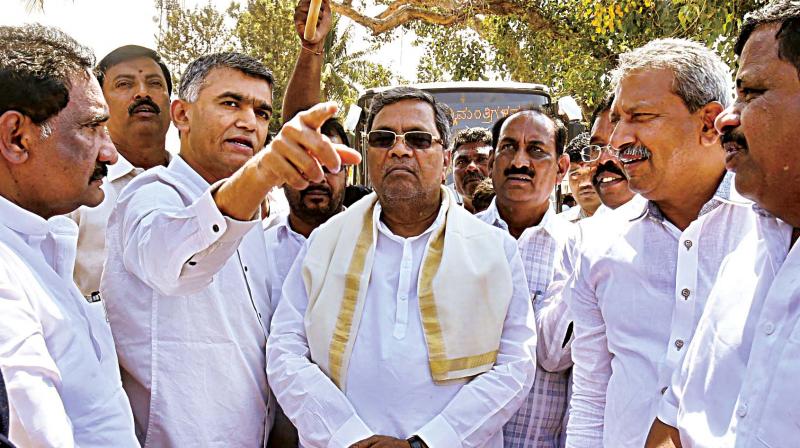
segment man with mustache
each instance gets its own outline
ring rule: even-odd
[[[602,203],[597,212],[602,213],[609,209],[614,210],[630,202],[636,195],[628,186],[628,181],[621,164],[615,156],[613,151],[609,146],[610,138],[614,128],[610,119],[611,106],[615,96],[611,94],[598,105],[592,115],[589,145],[582,150],[584,161],[597,163],[592,178],[592,183]]]
[[[301,446],[412,448],[427,447],[475,447],[498,448],[503,446],[502,426],[521,404],[533,381],[534,318],[516,245],[505,233],[484,224],[465,210],[442,184],[447,167],[451,120],[448,108],[424,91],[400,86],[375,95],[366,125],[369,174],[375,191],[321,226],[308,238],[286,280],[267,346],[267,366],[270,383],[283,410],[297,428]]]
[[[489,165],[496,196],[486,211],[478,215],[480,219],[509,233],[517,239],[526,274],[529,296],[535,310],[538,336],[536,373],[533,387],[519,410],[503,428],[505,447],[559,447],[561,442],[568,400],[569,366],[569,345],[570,322],[566,314],[566,303],[555,298],[571,269],[571,255],[574,245],[574,225],[556,215],[549,198],[555,186],[561,182],[569,165],[569,159],[564,153],[567,136],[566,128],[559,118],[546,110],[535,108],[517,113],[497,121],[492,128],[493,144]]]
[[[800,366],[800,316],[797,305],[800,301],[800,252],[797,241],[800,236],[800,157],[796,148],[796,125],[800,112],[800,1],[775,1],[746,16],[734,50],[740,59],[736,82],[736,101],[717,118],[716,125],[722,136],[728,170],[735,172],[737,190],[756,203],[753,213],[758,221],[756,228],[725,261],[681,368],[675,373],[669,390],[662,401],[647,446],[662,447],[680,446],[711,447],[792,446],[796,444],[798,419],[798,393],[796,381]]]
[[[96,206],[105,198],[101,185],[105,165],[114,163],[118,155],[104,128],[110,114],[99,85],[91,70],[94,60],[91,51],[57,29],[34,25],[0,28],[0,367],[8,392],[10,416],[10,440],[21,447],[138,447],[129,402],[122,388],[111,329],[101,314],[93,313],[71,278],[78,230],[74,222],[63,216],[82,205]]]
[[[566,152],[570,160],[570,165],[568,175],[570,190],[574,195],[578,206],[572,208],[561,214],[562,218],[570,222],[575,223],[585,218],[592,217],[601,204],[597,191],[593,188],[592,179],[596,169],[596,163],[593,161],[584,161],[582,157],[583,149],[589,146],[589,133],[584,132],[578,135],[571,141],[567,147]]]
[[[169,107],[172,84],[170,72],[157,53],[150,49],[134,45],[128,45],[113,50],[100,61],[95,70],[109,108],[110,116],[107,127],[111,139],[120,154],[117,163],[111,166],[103,182],[104,200],[97,208],[82,207],[69,215],[79,224],[78,253],[75,265],[74,280],[88,301],[100,307],[100,279],[106,254],[105,245],[106,227],[109,217],[120,191],[137,175],[150,168],[167,164],[170,157],[165,147],[166,135],[170,124]]]
[[[476,127],[461,130],[454,137],[452,150],[453,170],[456,190],[462,198],[463,207],[475,215],[476,211],[472,204],[472,198],[479,183],[488,176],[488,162],[491,149],[491,133],[483,128]]]
[[[269,435],[275,407],[268,387],[265,360],[266,341],[272,312],[266,278],[267,256],[279,257],[283,254],[266,254],[259,208],[268,191],[284,183],[300,189],[323,178],[323,167],[337,172],[343,163],[358,163],[359,155],[341,145],[336,145],[318,131],[323,122],[337,112],[334,104],[322,104],[296,115],[265,148],[272,111],[273,76],[259,61],[240,53],[216,53],[193,60],[182,77],[177,99],[171,105],[171,117],[181,136],[180,154],[166,167],[156,167],[134,178],[122,191],[108,223],[108,254],[101,285],[120,358],[123,384],[131,400],[139,440],[147,446],[170,447],[199,446],[261,446]]]
[[[642,447],[672,373],[679,367],[723,258],[733,250],[754,224],[748,203],[734,193],[731,176],[726,175],[723,151],[713,122],[731,100],[729,69],[714,52],[695,42],[681,39],[660,39],[622,55],[612,75],[615,97],[610,118],[615,125],[610,144],[617,149],[632,189],[648,200],[634,215],[610,213],[586,221],[576,268],[564,293],[574,321],[575,333],[572,350],[574,384],[567,435],[567,447]]]

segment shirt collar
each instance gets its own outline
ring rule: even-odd
[[[38,236],[42,237],[46,236],[49,231],[49,227],[47,221],[43,218],[18,206],[0,195],[0,224],[24,236]]]
[[[179,155],[172,158],[168,166],[168,169],[173,171],[186,178],[193,186],[202,190],[203,191],[207,190],[211,185],[198,173]]]
[[[500,215],[498,209],[496,205],[496,198],[493,198],[489,206],[484,213],[488,218],[488,223],[494,226],[502,229],[506,231],[510,231],[507,224]]]
[[[127,175],[132,172],[136,172],[136,174],[143,171],[145,171],[140,168],[136,168],[126,159],[120,154],[116,163],[108,167],[107,179],[109,182],[113,182]]]
[[[698,216],[702,216],[714,210],[722,204],[747,205],[751,203],[736,192],[734,184],[735,175],[731,172],[726,172],[713,197],[702,207]],[[663,214],[655,202],[647,200],[644,212],[638,217],[632,220],[633,221],[648,216],[658,221],[662,222],[666,219]]]

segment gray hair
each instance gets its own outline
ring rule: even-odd
[[[716,101],[727,107],[732,103],[733,96],[731,70],[716,53],[701,44],[691,40],[670,38],[668,39],[656,39],[643,46],[620,55],[618,65],[612,72],[612,85],[615,92],[623,79],[632,73],[654,69],[669,69],[674,74],[673,93],[680,97],[691,112],[695,112],[709,103]]]
[[[272,88],[274,84],[274,78],[272,72],[259,61],[245,54],[234,52],[225,52],[202,56],[191,63],[187,68],[181,80],[178,92],[179,99],[192,103],[196,101],[203,86],[204,81],[211,71],[216,68],[229,68],[237,70],[248,76],[265,80]]]
[[[450,144],[452,121],[453,123],[452,115],[449,108],[444,104],[435,100],[432,95],[422,90],[416,88],[405,86],[397,87],[378,93],[373,99],[370,107],[366,130],[370,133],[376,115],[386,106],[405,100],[416,100],[423,101],[431,105],[433,109],[435,117],[435,125],[442,141],[443,148],[448,148]]]

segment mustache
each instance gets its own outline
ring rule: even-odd
[[[730,143],[734,144],[739,147],[746,152],[749,148],[745,135],[740,131],[734,129],[724,132],[721,136],[721,144],[724,146]]]
[[[624,172],[617,164],[610,160],[608,160],[602,164],[597,167],[595,174],[592,181],[596,185],[599,181],[603,174],[610,173],[617,174],[625,178],[627,178]]]
[[[95,168],[90,178],[90,183],[94,181],[103,179],[107,175],[108,171],[108,165],[105,163],[96,163]]]
[[[463,179],[463,183],[467,183],[472,180],[480,181],[484,179],[485,178],[481,173],[477,172],[469,172],[464,175]]]
[[[332,196],[332,191],[330,187],[326,185],[322,184],[312,184],[305,189],[300,191],[300,196],[303,197],[312,192],[321,192],[329,196]]]
[[[160,114],[161,110],[159,106],[149,97],[142,97],[135,100],[128,108],[129,117],[134,114],[135,109],[143,105],[149,106],[153,109],[156,114]]]
[[[619,151],[619,160],[624,163],[626,159],[651,158],[652,152],[648,148],[642,145],[629,145]]]
[[[534,172],[530,168],[526,166],[522,167],[516,167],[512,166],[507,168],[503,171],[503,175],[507,177],[513,175],[526,175],[530,177],[534,177]]]

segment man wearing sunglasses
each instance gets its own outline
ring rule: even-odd
[[[472,203],[472,198],[479,183],[488,176],[488,162],[491,149],[491,134],[486,128],[477,127],[460,130],[454,138],[452,151],[453,165],[453,171],[456,191],[461,195],[464,208],[472,213],[476,213]]]
[[[572,208],[562,213],[561,217],[570,222],[574,223],[592,216],[602,204],[597,192],[592,185],[592,179],[597,167],[594,160],[584,160],[585,153],[592,148],[589,144],[589,134],[585,132],[575,137],[567,147],[566,152],[570,160],[568,178],[570,189],[575,197],[578,206]]]
[[[517,239],[526,274],[529,296],[536,313],[537,331],[537,361],[534,385],[521,408],[504,427],[505,446],[524,447],[558,447],[562,438],[568,401],[569,335],[570,322],[567,318],[565,304],[555,298],[571,270],[571,254],[574,243],[574,225],[557,216],[549,198],[555,187],[565,176],[569,161],[564,151],[568,134],[563,122],[548,109],[532,108],[500,119],[492,126],[493,148],[490,158],[490,171],[496,193],[495,198],[486,211],[478,215],[480,219],[507,232]]]
[[[318,228],[307,241],[284,283],[283,296],[274,317],[267,349],[269,381],[284,412],[297,428],[301,446],[385,447],[503,447],[502,426],[522,403],[533,381],[535,322],[516,244],[507,234],[484,224],[459,205],[442,184],[449,158],[450,111],[428,94],[413,88],[397,87],[374,96],[366,126],[369,176],[375,191]]]

